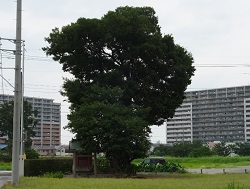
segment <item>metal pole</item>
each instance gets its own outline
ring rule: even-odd
[[[21,81],[22,86],[21,89],[21,121],[20,138],[20,148],[19,165],[19,176],[24,176],[24,145],[24,137],[23,139],[24,133],[24,101],[23,103],[24,97],[23,99],[24,95],[24,57],[25,49],[24,40],[23,42],[23,55],[22,64]]]
[[[12,159],[12,185],[17,185],[19,182],[19,163],[20,143],[20,124],[21,98],[21,18],[22,0],[17,0],[17,10],[16,19],[17,17],[16,24],[16,39],[15,44],[16,42],[15,61],[15,76],[14,105],[13,126],[13,138]]]

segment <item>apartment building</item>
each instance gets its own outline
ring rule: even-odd
[[[182,141],[190,141],[199,140],[204,142],[223,141],[229,142],[250,141],[250,86],[240,86],[234,87],[213,89],[187,92],[185,94],[186,98],[181,106],[176,111],[174,117],[166,122],[166,143],[169,144]]]
[[[61,141],[61,107],[60,103],[54,103],[52,99],[39,98],[31,97],[24,97],[24,100],[29,102],[32,105],[33,109],[38,111],[38,115],[35,118],[38,122],[37,126],[34,129],[35,133],[35,137],[33,139],[33,145],[32,143],[33,148],[39,149],[41,150],[60,145]],[[12,101],[14,100],[14,96],[12,95],[6,95],[0,94],[0,103]],[[0,143],[4,143],[7,137],[3,137],[0,139]]]

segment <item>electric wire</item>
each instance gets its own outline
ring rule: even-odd
[[[193,65],[196,67],[202,67],[219,68],[226,68],[243,67],[250,67],[250,64],[211,64],[213,63],[209,64],[195,63]],[[52,58],[53,57],[46,56],[30,55],[26,55],[25,58],[26,61],[35,61],[33,60],[40,62],[38,61],[55,62]],[[4,58],[9,59],[13,59],[15,58],[13,54],[9,52],[4,52],[3,57]]]
[[[25,92],[30,92],[49,93],[59,93],[62,89],[61,87],[53,85],[47,85],[29,84],[25,84]],[[6,69],[15,69],[13,68],[3,68],[2,63],[3,59],[13,59],[15,58],[13,53],[4,51],[0,51],[1,53],[0,67],[1,69],[1,87],[4,94],[5,87],[4,82],[5,80],[9,85],[13,87],[13,83],[12,85],[8,80],[3,77],[3,70]],[[194,63],[193,65],[196,67],[201,67],[201,68],[205,67],[210,68],[227,68],[246,67],[250,67],[250,64],[198,64]],[[32,63],[39,62],[39,61],[54,62],[52,58],[47,56],[42,56],[26,54],[25,57],[25,61],[31,61],[32,59]],[[51,71],[51,70],[48,72],[58,72],[56,71]],[[43,71],[37,70],[39,72],[43,72]],[[32,72],[37,72],[33,70],[32,70]],[[44,71],[45,72],[46,72],[46,70]]]

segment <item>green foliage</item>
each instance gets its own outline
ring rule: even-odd
[[[13,108],[13,103],[14,102],[10,103],[5,102],[4,104],[0,105],[0,136],[4,136],[7,135],[9,139],[10,138],[13,138],[13,134],[12,136],[13,130],[13,112],[14,106]]]
[[[184,142],[176,143],[172,146],[168,146],[162,145],[162,144],[154,148],[152,155],[163,156],[185,157],[196,157],[211,156],[214,154],[210,149],[209,147],[203,145],[201,141],[195,141],[192,143],[188,142]]]
[[[167,162],[167,163],[163,165],[158,163],[159,164],[137,164],[136,167],[136,171],[139,172],[169,172],[171,173],[175,172],[184,173],[186,172],[184,168],[184,167],[181,166],[181,165],[173,163]]]
[[[123,104],[128,105],[135,104],[150,109],[146,119],[152,124],[160,125],[168,118],[174,115],[175,109],[182,103],[187,85],[191,83],[191,77],[195,70],[192,65],[193,59],[190,53],[175,43],[172,35],[163,35],[158,24],[158,19],[155,15],[154,9],[150,7],[126,7],[118,7],[115,11],[110,11],[100,19],[95,19],[79,18],[75,23],[65,26],[60,30],[56,27],[45,40],[49,43],[48,47],[43,48],[47,55],[52,55],[54,59],[63,65],[63,70],[71,73],[75,76],[76,80],[81,82],[85,87],[98,82],[102,86],[110,86],[114,87],[119,86],[124,91],[122,98]],[[86,91],[75,89],[69,97],[70,103],[79,104],[80,98]]]
[[[5,148],[0,150],[0,161],[9,162],[11,162],[12,158],[12,139],[10,139],[8,140],[6,145],[7,145]]]
[[[223,156],[228,156],[232,151],[232,146],[228,146],[227,147],[226,142],[222,141],[224,142],[221,142],[215,145],[214,149],[213,147],[213,151],[214,151],[216,155]]]
[[[246,143],[239,143],[235,145],[237,146],[236,147],[234,151],[235,151],[235,153],[241,156],[249,156],[250,154],[250,145]]]
[[[136,158],[144,157],[150,146],[150,142],[148,141],[150,129],[148,123],[143,118],[143,116],[147,110],[143,110],[139,107],[135,106],[125,106],[119,102],[122,92],[119,88],[101,87],[97,85],[93,85],[87,96],[82,97],[83,105],[74,109],[68,117],[70,121],[67,127],[76,133],[76,138],[82,146],[86,152],[105,152],[106,156],[110,163],[110,167],[115,171],[122,172],[126,172],[128,169],[132,160]]]
[[[9,149],[3,149],[5,150],[1,150],[0,153],[0,160],[4,162],[11,162],[12,158],[11,153],[7,150]]]
[[[1,171],[6,170],[11,170],[12,168],[12,164],[9,162],[0,162],[0,169]]]
[[[98,157],[97,160],[97,164],[98,172],[101,173],[110,173],[110,162],[104,157]]]
[[[39,159],[39,155],[36,150],[35,150],[32,148],[30,148],[26,147],[25,149],[26,159]]]
[[[213,154],[213,153],[209,147],[207,146],[200,146],[202,147],[192,149],[192,150],[189,154],[190,157],[205,157],[212,156]]]
[[[161,156],[172,156],[173,152],[172,151],[172,147],[170,146],[166,146],[162,144],[158,145],[160,146],[155,147],[152,153],[152,155]]]
[[[12,139],[13,137],[13,116],[14,102],[12,101],[10,102],[5,102],[4,104],[0,105],[0,136],[4,136],[7,135],[9,139]],[[26,146],[30,147],[31,145],[31,137],[34,137],[35,134],[33,130],[37,123],[37,122],[34,118],[34,116],[36,116],[38,112],[37,111],[33,111],[32,108],[31,104],[26,101],[25,100],[23,105],[24,109],[23,111],[24,123],[24,132],[26,136],[25,145]],[[9,141],[8,146],[12,146],[11,141],[10,143]],[[11,153],[11,148],[10,151]]]
[[[232,183],[229,183],[225,189],[244,189],[244,185],[240,186],[238,183],[236,186],[235,182],[230,182]]]
[[[133,159],[145,156],[150,144],[149,139],[150,130],[149,125],[160,125],[168,118],[174,115],[175,109],[183,102],[184,94],[194,72],[193,59],[190,53],[175,43],[172,35],[162,35],[154,9],[150,7],[118,7],[115,11],[110,11],[100,19],[79,18],[76,22],[59,29],[55,28],[46,39],[50,46],[43,48],[47,55],[52,55],[54,60],[58,61],[63,66],[63,70],[72,73],[75,79],[64,81],[62,95],[67,96],[71,105],[71,114],[67,117],[70,121],[66,128],[76,134],[76,139],[81,142],[84,149],[89,152],[104,152],[112,167],[116,172],[129,170],[130,163]]]
[[[46,178],[59,178],[60,179],[64,177],[64,176],[62,172],[51,172],[53,173],[48,172],[46,173],[45,173],[41,176],[39,177]]]
[[[54,158],[52,159],[30,159],[26,159],[24,162],[24,175],[27,176],[40,176],[46,173],[54,173],[61,172],[64,174],[72,172],[73,159],[63,158]]]
[[[237,143],[235,147],[235,145],[228,145],[224,142],[219,143],[215,145],[215,147],[211,150],[208,146],[204,145],[203,145],[201,141],[193,141],[193,143],[187,142],[182,142],[176,143],[172,146],[168,146],[162,145],[162,144],[154,148],[152,155],[163,156],[185,157],[201,157],[217,155],[220,156],[228,156],[231,152],[235,152],[237,154],[241,156],[249,156],[250,154],[250,146],[246,143]]]

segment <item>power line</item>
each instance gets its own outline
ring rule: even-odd
[[[230,67],[250,67],[250,64],[208,64],[194,63],[193,65],[196,67],[216,67],[214,68],[223,67],[221,68]],[[25,60],[29,61],[30,60],[42,61],[55,62],[52,58],[52,57],[45,56],[31,55],[27,55],[26,53]],[[14,55],[8,52],[5,52],[7,55],[8,56],[4,55],[3,58],[14,59]]]
[[[4,81],[6,81],[13,89],[14,87],[8,80],[4,78],[2,74],[0,76]],[[4,95],[4,88],[2,83],[3,93]]]

